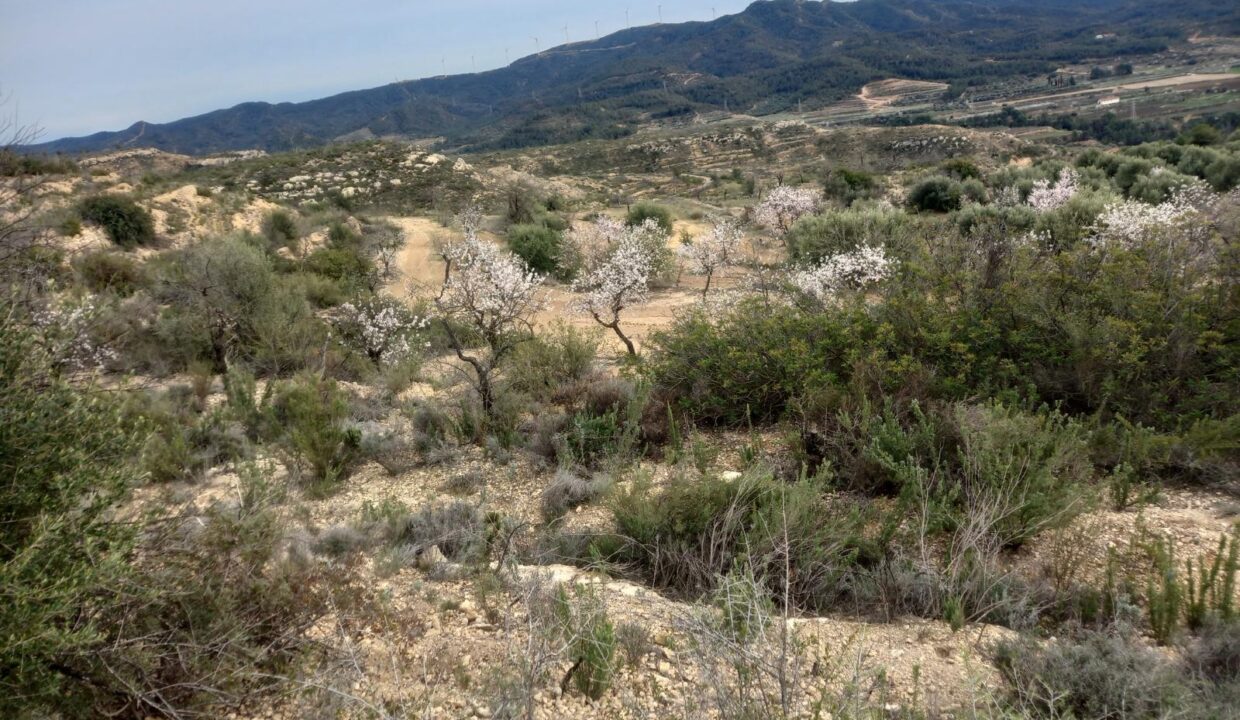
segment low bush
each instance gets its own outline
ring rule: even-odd
[[[874,519],[864,510],[830,503],[810,480],[787,485],[776,480],[761,467],[735,480],[675,477],[660,494],[653,492],[648,482],[639,478],[610,501],[619,537],[596,539],[590,553],[641,569],[645,579],[652,584],[695,595],[705,593],[743,557],[777,599],[787,598],[794,607],[822,612],[834,605],[846,590],[845,578],[856,564],[874,564],[882,555],[883,537],[870,535]]]
[[[654,220],[659,227],[666,233],[670,235],[673,230],[673,221],[671,212],[665,207],[649,202],[639,202],[631,207],[626,216],[626,224],[633,226],[639,226],[649,219]]]
[[[919,224],[913,218],[898,210],[886,209],[868,209],[866,210],[830,211],[822,214],[806,216],[795,223],[785,237],[792,260],[804,263],[813,263],[829,256],[850,252],[861,246],[882,247],[898,247],[910,241]]]
[[[1043,645],[1028,639],[1001,643],[996,652],[996,664],[1009,686],[1011,707],[1026,716],[1087,718],[1099,720],[1131,720],[1162,718],[1175,714],[1185,717],[1217,717],[1205,707],[1192,682],[1176,664],[1157,651],[1144,645],[1130,632],[1112,630],[1087,633],[1078,639],[1067,638]]]
[[[279,424],[286,431],[281,441],[289,455],[289,469],[304,477],[312,491],[321,493],[330,491],[349,474],[360,453],[361,432],[347,425],[349,405],[347,394],[332,380],[312,375],[305,375],[283,384],[273,402],[273,412]]]
[[[450,560],[458,562],[478,562],[485,559],[488,551],[487,544],[486,521],[481,511],[473,505],[463,501],[455,501],[445,505],[427,507],[409,516],[404,520],[397,542],[425,551],[435,546]]]
[[[568,658],[572,664],[568,675],[582,694],[593,700],[598,700],[610,689],[616,669],[616,656],[617,643],[615,627],[608,617],[605,607],[592,591],[574,586],[571,598],[569,590],[560,585],[556,596],[555,611],[560,633],[567,650]]]
[[[594,502],[602,497],[611,486],[611,478],[606,475],[596,475],[589,478],[585,478],[570,470],[563,468],[557,471],[552,481],[544,490],[541,497],[542,516],[546,522],[553,522],[561,518],[569,511],[580,506]]]
[[[909,189],[908,196],[908,202],[911,207],[919,211],[942,212],[949,212],[957,209],[961,206],[962,188],[959,182],[943,176],[932,176],[918,182]]]
[[[557,322],[526,342],[521,343],[513,352],[505,377],[508,388],[541,401],[551,401],[562,387],[585,379],[595,363],[600,343],[599,333],[594,330],[580,330],[563,322]]]
[[[101,195],[84,199],[78,206],[78,213],[84,221],[100,226],[104,229],[113,243],[124,249],[132,249],[136,247],[153,245],[155,238],[155,228],[153,219],[149,213],[132,199],[116,195]]]
[[[142,266],[130,256],[112,252],[93,252],[74,259],[73,267],[85,287],[96,293],[109,291],[121,296],[129,296],[148,285],[148,278]]]
[[[560,261],[563,248],[563,237],[558,231],[542,225],[512,225],[507,232],[507,242],[510,250],[524,261],[532,269],[544,275],[556,275],[561,269]],[[569,279],[564,276],[559,279]]]
[[[295,249],[301,236],[301,232],[291,214],[283,210],[276,210],[269,214],[264,221],[262,227],[262,233],[272,248],[288,248]]]
[[[850,170],[845,168],[838,168],[831,171],[823,180],[824,191],[827,197],[833,198],[841,203],[845,208],[859,200],[873,199],[880,192],[880,184],[878,179],[866,172]]]

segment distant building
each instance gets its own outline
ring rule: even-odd
[[[1120,104],[1120,98],[1117,96],[1107,96],[1100,99],[1097,103],[1098,107],[1104,107],[1116,105]]]
[[[1095,35],[1095,40],[1103,40],[1117,37],[1116,36],[1116,33],[1103,33]]]

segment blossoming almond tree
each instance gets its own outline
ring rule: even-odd
[[[1176,230],[1172,237],[1200,242],[1209,233],[1205,223],[1194,222],[1216,201],[1217,196],[1202,184],[1187,184],[1177,189],[1167,201],[1156,205],[1152,205],[1133,200],[1125,200],[1108,206],[1099,217],[1095,226],[1095,235],[1089,240],[1097,250],[1115,246],[1131,248],[1166,230]]]
[[[1079,176],[1074,168],[1065,168],[1058,177],[1055,183],[1051,184],[1048,180],[1039,180],[1035,182],[1028,198],[1028,204],[1039,212],[1047,212],[1061,207],[1073,198],[1079,190]]]
[[[688,244],[681,246],[680,253],[687,261],[691,272],[706,276],[706,281],[703,290],[703,299],[708,295],[714,273],[723,268],[735,264],[739,258],[740,249],[743,233],[738,223],[731,219],[725,219],[716,223],[711,229]]]
[[[579,256],[585,260],[585,271],[573,284],[573,291],[583,295],[570,305],[576,311],[591,316],[602,326],[613,331],[624,344],[630,356],[637,356],[635,345],[620,327],[621,314],[625,309],[645,302],[649,295],[649,286],[654,273],[657,248],[666,247],[667,235],[654,219],[648,219],[638,226],[626,226],[606,218],[602,218],[591,226],[571,233],[568,238]]]
[[[41,331],[40,342],[50,362],[50,367],[57,376],[80,372],[103,370],[108,363],[117,358],[115,349],[98,338],[96,331],[101,321],[105,309],[96,296],[89,295],[81,298],[69,299],[49,306],[32,314],[32,324]]]
[[[817,212],[821,206],[822,198],[821,192],[808,188],[797,188],[781,185],[769,192],[759,205],[754,210],[754,219],[757,224],[786,236],[794,223],[803,216]]]
[[[529,269],[515,256],[478,237],[476,224],[467,215],[464,222],[465,238],[444,248],[441,255],[446,263],[442,285],[434,302],[439,320],[457,357],[472,368],[474,386],[487,416],[492,417],[495,402],[494,375],[507,356],[523,341],[531,336],[531,317],[541,306],[542,277]],[[486,353],[469,352],[453,323],[464,323],[477,332],[486,346]]]
[[[869,285],[883,281],[889,277],[894,264],[881,247],[863,246],[853,251],[824,258],[819,264],[791,273],[789,279],[793,287],[801,293],[821,304],[827,304],[842,291],[862,289]]]
[[[416,315],[402,301],[382,296],[373,296],[355,303],[347,303],[341,306],[336,326],[345,341],[368,357],[377,367],[383,364],[397,361],[409,355],[412,348],[411,341],[415,332],[428,326],[430,320]]]

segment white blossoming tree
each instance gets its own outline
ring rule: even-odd
[[[573,283],[573,291],[582,295],[570,306],[576,311],[590,316],[603,327],[612,330],[624,344],[630,356],[637,356],[635,345],[620,327],[622,311],[648,300],[650,282],[655,272],[658,250],[667,246],[667,232],[651,218],[636,226],[627,226],[607,218],[601,218],[590,226],[569,233],[568,240],[582,264],[583,271]]]
[[[475,213],[467,213],[462,220],[466,238],[445,247],[442,252],[445,268],[442,285],[434,301],[438,317],[457,357],[472,368],[474,387],[478,394],[484,411],[489,417],[493,415],[495,399],[494,376],[509,354],[531,335],[531,317],[540,307],[543,278],[529,269],[519,258],[478,237]],[[459,333],[457,324],[467,325],[480,336],[486,347],[484,354],[468,350]]]
[[[1046,180],[1039,180],[1035,182],[1028,198],[1028,204],[1039,212],[1047,212],[1061,207],[1075,197],[1079,190],[1079,176],[1075,169],[1069,167],[1064,169],[1053,184]]]
[[[706,280],[703,290],[703,298],[707,297],[714,274],[721,269],[735,264],[739,260],[743,232],[738,223],[731,219],[724,219],[714,224],[712,228],[688,244],[681,246],[680,253],[687,263],[691,272],[705,276]]]
[[[853,251],[830,256],[813,266],[792,272],[789,277],[790,284],[804,296],[824,305],[844,291],[861,289],[889,278],[894,264],[881,247],[863,246]]]
[[[1153,237],[1164,235],[1173,230],[1172,236],[1181,240],[1200,241],[1209,233],[1205,223],[1195,222],[1218,198],[1202,184],[1189,184],[1177,189],[1169,200],[1156,205],[1152,205],[1133,200],[1125,200],[1108,206],[1099,217],[1095,226],[1095,232],[1090,242],[1097,249],[1116,247],[1131,248],[1141,244]]]
[[[105,309],[96,296],[89,295],[79,298],[71,298],[48,306],[32,314],[32,325],[40,330],[39,340],[54,373],[58,376],[75,373],[103,370],[109,362],[117,358],[115,349],[97,337],[96,331]]]
[[[817,212],[821,206],[822,194],[818,190],[810,188],[797,188],[781,185],[769,192],[765,198],[754,209],[753,219],[759,225],[785,236],[794,224],[803,216]]]
[[[335,325],[343,341],[356,350],[364,354],[378,367],[386,363],[397,362],[410,354],[415,333],[429,325],[429,319],[417,315],[404,303],[396,299],[377,295],[355,302],[341,305]]]

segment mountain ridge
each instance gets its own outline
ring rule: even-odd
[[[628,134],[642,122],[712,110],[727,110],[763,115],[805,102],[826,104],[854,92],[868,81],[891,77],[966,84],[979,78],[1037,74],[1066,61],[1157,51],[1182,38],[1195,23],[1209,23],[1215,32],[1240,33],[1240,12],[1203,0],[1095,0],[1089,3],[1049,0],[1031,6],[1016,0],[860,0],[846,4],[805,0],[759,0],[742,12],[712,20],[629,28],[595,40],[560,45],[486,72],[408,80],[297,103],[251,101],[166,123],[136,122],[125,129],[51,141],[28,149],[46,152],[88,152],[121,147],[150,147],[192,155],[253,148],[275,151],[320,145],[357,133],[408,138],[442,137],[460,149],[516,147]],[[1094,32],[1127,30],[1122,36],[1100,43]]]

